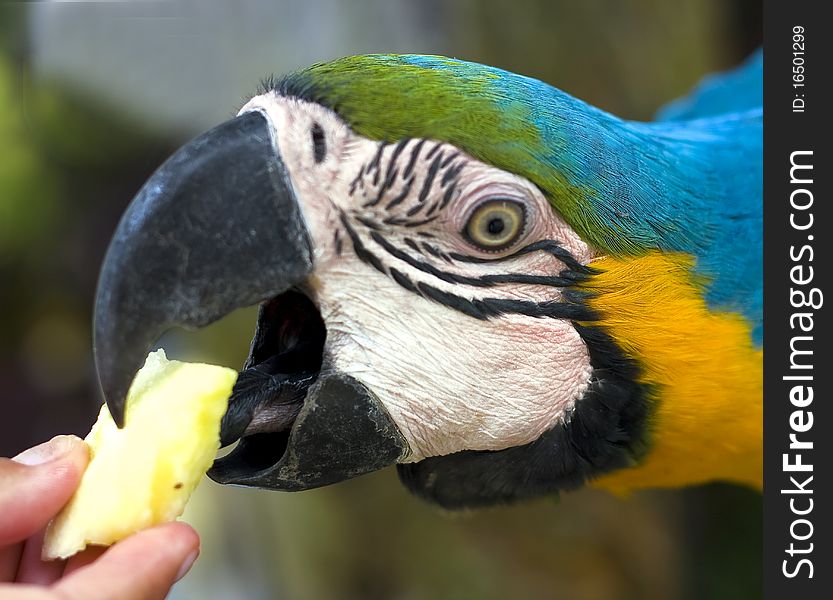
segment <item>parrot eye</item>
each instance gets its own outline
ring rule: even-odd
[[[465,235],[469,241],[483,250],[492,251],[502,250],[512,245],[521,235],[525,228],[526,212],[523,205],[515,201],[501,198],[487,200],[475,209],[469,218],[464,230]]]

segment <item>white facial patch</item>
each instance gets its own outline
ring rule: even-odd
[[[366,385],[384,405],[410,446],[409,462],[465,450],[498,450],[529,443],[563,420],[588,387],[592,371],[587,347],[567,317],[530,316],[541,303],[562,303],[569,277],[560,275],[591,260],[593,252],[566,223],[557,216],[539,190],[526,180],[478,161],[451,145],[431,140],[405,140],[387,145],[356,135],[332,111],[317,105],[269,93],[251,100],[241,111],[260,110],[272,120],[277,144],[291,176],[314,247],[315,272],[308,285],[327,328],[324,368],[347,373]],[[466,224],[477,207],[496,198],[522,206],[526,224],[515,243],[499,252],[484,250],[465,235]]]
[[[485,321],[477,320],[404,290],[395,283],[368,271],[365,265],[353,265],[354,269],[343,269],[322,275],[317,292],[322,302],[322,312],[328,331],[327,347],[332,356],[332,367],[360,380],[380,398],[412,449],[409,462],[463,450],[498,450],[530,442],[557,423],[587,388],[591,371],[585,345],[569,322],[552,319],[536,320],[512,314]]]

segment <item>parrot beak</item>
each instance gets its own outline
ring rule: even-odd
[[[351,377],[331,370],[319,377],[326,331],[310,299],[296,291],[313,271],[311,242],[287,169],[278,152],[272,122],[262,113],[253,111],[229,120],[184,145],[152,175],[126,210],[110,244],[99,277],[94,316],[94,355],[101,389],[114,420],[121,427],[124,423],[126,395],[134,376],[161,335],[174,326],[199,329],[236,309],[264,301],[251,355],[234,391],[220,434],[226,444],[243,436],[234,451],[216,462],[210,474],[216,481],[276,489],[297,490],[326,485],[392,464],[407,453],[407,444],[372,392]],[[281,409],[281,393],[266,393],[277,369],[293,385],[295,410],[263,410],[264,398],[278,399],[276,408]],[[265,378],[242,377],[251,368]]]

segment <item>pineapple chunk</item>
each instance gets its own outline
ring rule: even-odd
[[[48,526],[42,554],[44,559],[65,558],[83,549],[88,544],[109,545],[135,532],[153,525],[174,520],[182,514],[187,500],[211,464],[219,447],[220,422],[237,376],[234,370],[217,366],[168,361],[163,350],[149,354],[144,366],[138,373],[128,393],[124,428],[118,430],[106,406],[102,406],[98,419],[85,439],[90,449],[90,461],[77,491],[65,507]]]

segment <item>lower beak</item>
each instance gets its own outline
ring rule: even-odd
[[[363,384],[346,374],[333,373],[320,376],[309,390],[303,407],[289,430],[284,432],[264,433],[242,438],[233,451],[216,462],[207,474],[218,483],[244,485],[278,490],[295,491],[328,485],[395,464],[406,456],[407,444],[380,402]]]
[[[237,309],[276,297],[304,283],[313,270],[311,243],[287,169],[276,147],[272,122],[261,112],[248,112],[220,125],[183,146],[152,175],[122,217],[106,255],[99,278],[94,315],[94,353],[101,389],[116,424],[124,425],[125,399],[134,375],[162,333],[175,326],[198,329]],[[303,398],[303,406],[280,441],[274,432],[243,437],[235,450],[212,469],[211,476],[220,482],[293,490],[324,485],[392,464],[404,456],[406,448],[403,438],[372,393],[356,381],[338,372],[319,377],[317,371]],[[245,431],[232,403],[230,427]]]

